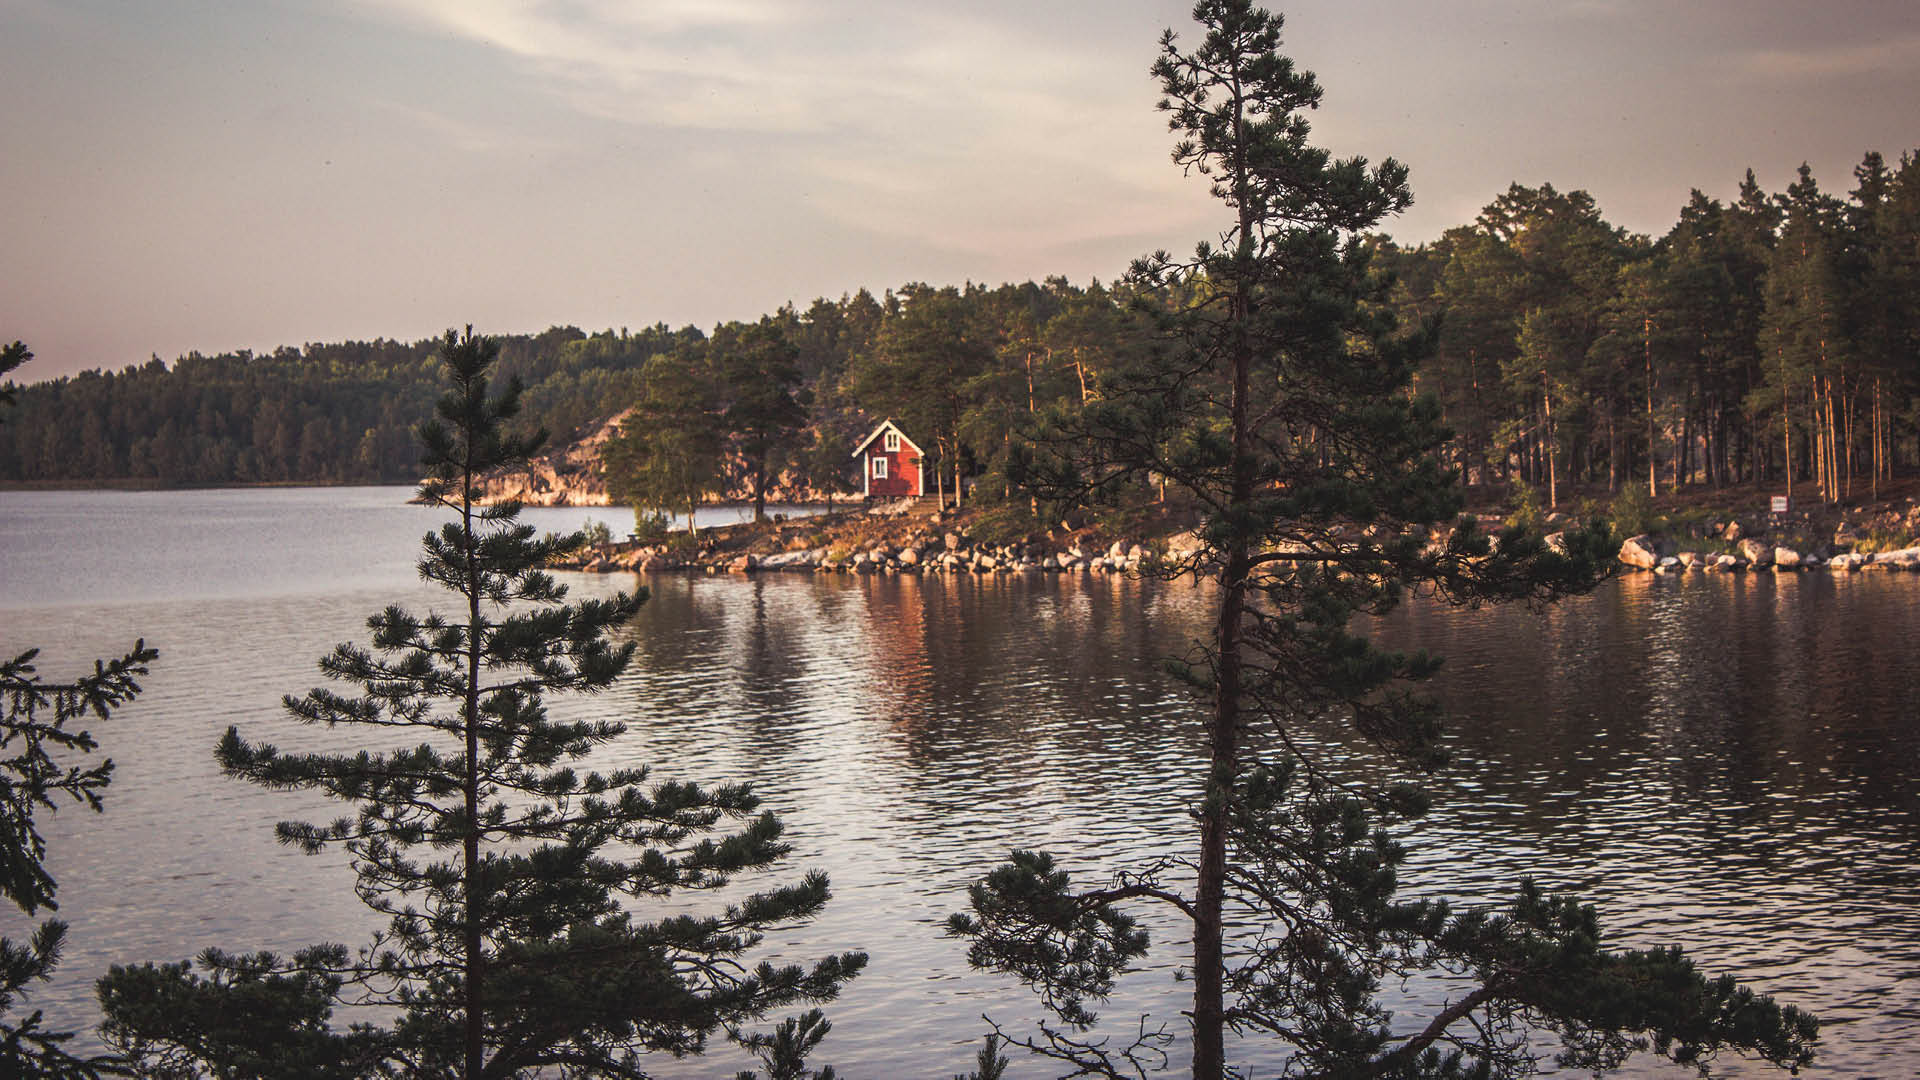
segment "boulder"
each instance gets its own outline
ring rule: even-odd
[[[1746,535],[1741,523],[1736,520],[1727,524],[1721,534],[1722,538],[1730,542],[1739,541]]]
[[[910,566],[917,565],[921,562],[921,552],[914,547],[905,547],[899,552],[897,559],[901,564]]]
[[[1170,537],[1167,542],[1167,549],[1169,558],[1177,561],[1189,558],[1204,549],[1204,543],[1196,530],[1189,530]]]
[[[1758,539],[1748,538],[1740,541],[1738,545],[1739,553],[1752,568],[1761,569],[1771,566],[1774,558],[1774,547]]]
[[[1629,538],[1622,543],[1618,557],[1622,563],[1644,569],[1652,569],[1657,566],[1662,558],[1673,554],[1672,545],[1668,542],[1647,534],[1642,534]]]
[[[1128,545],[1124,540],[1116,540],[1109,548],[1107,554],[1107,558],[1116,560],[1124,558],[1126,554]]]
[[[1546,535],[1543,540],[1544,546],[1549,550],[1564,557],[1569,551],[1563,530]]]
[[[749,553],[740,556],[732,560],[728,565],[729,572],[736,573],[753,573],[758,567],[758,562],[755,556]]]
[[[815,553],[803,549],[778,553],[759,560],[756,565],[756,569],[781,570],[802,567],[810,567],[816,560]]]
[[[1804,560],[1800,552],[1786,547],[1774,547],[1772,558],[1775,569],[1784,570],[1798,569]]]

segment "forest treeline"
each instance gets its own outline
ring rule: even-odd
[[[1392,304],[1404,325],[1434,333],[1415,387],[1436,397],[1455,436],[1448,455],[1470,484],[1527,482],[1556,502],[1569,487],[1724,485],[1760,480],[1830,499],[1866,494],[1920,457],[1920,157],[1865,154],[1846,197],[1829,194],[1805,167],[1783,193],[1763,192],[1750,171],[1730,204],[1694,191],[1667,234],[1653,239],[1610,224],[1587,192],[1512,186],[1471,222],[1417,248],[1378,238],[1375,263],[1397,276]],[[1155,342],[1154,312],[1170,300],[1127,284],[1078,286],[1058,277],[1015,285],[943,287],[916,284],[787,306],[752,323],[588,334],[570,327],[502,338],[502,370],[527,382],[526,415],[564,440],[631,406],[638,410],[613,452],[628,500],[665,508],[721,492],[761,497],[803,484],[814,495],[858,487],[849,458],[853,441],[882,417],[895,417],[930,454],[930,487],[1006,490],[994,480],[1027,423],[1050,406],[1075,407],[1097,393],[1099,376]],[[161,360],[14,388],[23,408],[0,434],[0,482],[17,484],[411,482],[419,477],[411,428],[428,413],[437,385],[433,339],[410,344],[382,340]]]

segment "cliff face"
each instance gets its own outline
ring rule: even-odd
[[[548,451],[532,461],[526,469],[498,474],[487,479],[482,486],[482,502],[494,503],[514,498],[526,506],[610,506],[608,493],[599,472],[602,449],[633,410],[626,410],[608,419],[583,439],[550,447]],[[790,471],[771,478],[767,497],[770,503],[828,503],[828,493],[815,491]],[[743,503],[751,499],[744,466],[737,459],[724,462],[725,473],[731,480],[706,499],[708,503]],[[831,502],[859,501],[857,489],[852,495],[842,490],[832,494]]]
[[[532,461],[527,469],[490,476],[483,485],[482,502],[497,502],[514,499],[527,506],[609,506],[609,497],[598,470],[601,448],[617,431],[619,425],[628,414],[623,412],[609,419],[583,439],[553,448]]]

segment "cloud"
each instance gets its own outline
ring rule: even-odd
[[[1179,176],[1166,163],[1144,57],[1115,58],[1074,33],[1103,16],[1098,9],[1051,26],[920,5],[686,0],[641,4],[596,0],[360,0],[361,9],[377,18],[501,51],[567,108],[604,122],[685,133],[682,164],[756,171],[803,188],[810,208],[868,230],[914,237],[957,250],[1004,251],[1009,244],[1061,244],[1149,225]],[[1137,82],[1138,98],[1112,95],[1116,78]]]
[[[1875,41],[1806,48],[1777,48],[1747,51],[1735,57],[1736,70],[1747,76],[1762,79],[1825,79],[1885,75],[1909,78],[1920,65],[1920,34],[1909,34]]]

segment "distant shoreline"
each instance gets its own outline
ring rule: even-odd
[[[186,484],[125,480],[77,485],[67,482],[0,482],[0,493],[13,491],[52,492],[83,492],[104,491],[143,492],[288,489],[305,488],[392,488],[412,491],[418,488],[417,482],[305,480],[207,484]],[[765,503],[769,514],[789,508],[826,510],[859,506],[861,499],[854,497],[831,502],[770,500]],[[632,507],[609,503],[562,502],[547,504],[522,503],[526,507],[544,509],[574,509],[631,512]],[[726,499],[699,503],[699,509],[739,509],[753,506],[751,499]]]

